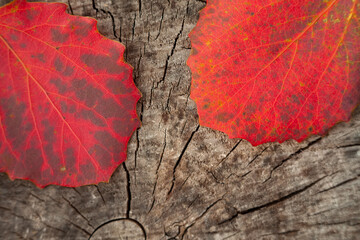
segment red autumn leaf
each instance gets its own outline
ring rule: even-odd
[[[360,0],[291,0],[208,0],[206,8],[200,13],[200,20],[190,36],[192,44],[192,52],[188,62],[192,72],[191,98],[196,101],[201,125],[225,132],[232,138],[245,138],[254,145],[275,141],[282,142],[288,139],[295,139],[301,141],[313,134],[323,135],[331,126],[340,121],[347,121],[360,100]]]
[[[66,5],[58,3],[29,3],[23,0],[17,0],[0,8],[0,171],[6,171],[11,178],[30,179],[40,187],[52,184],[74,187],[108,180],[116,167],[126,159],[127,144],[133,132],[140,124],[136,114],[135,107],[140,95],[132,80],[132,68],[123,61],[124,46],[99,34],[96,27],[96,20],[89,18],[73,16],[66,13]]]

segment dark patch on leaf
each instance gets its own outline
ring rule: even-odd
[[[55,134],[55,127],[51,125],[49,119],[45,119],[41,122],[44,129],[43,131],[44,141],[44,151],[46,155],[48,162],[53,170],[57,170],[60,169],[60,160],[56,153],[54,152]]]
[[[286,123],[290,120],[290,115],[284,111],[284,113],[280,115],[281,122],[282,120],[285,124]]]
[[[246,106],[244,110],[244,113],[245,111],[247,116],[253,115],[256,111],[257,109],[257,106],[253,104],[250,104],[246,105]]]
[[[26,12],[26,18],[31,21],[31,19],[32,21],[37,14],[37,11],[34,9],[27,9]]]
[[[78,20],[74,21],[72,23],[75,34],[79,36],[84,37],[88,36],[89,33],[92,28],[92,25],[89,23],[84,21]]]
[[[102,98],[103,94],[100,90],[88,84],[86,84],[86,85],[82,87],[82,89],[76,92],[76,94],[77,98],[86,103],[84,104],[90,108],[94,107],[95,104]]]
[[[64,66],[63,61],[58,57],[56,57],[54,61],[54,66],[57,71],[60,72],[63,70]]]
[[[121,107],[123,106],[119,106],[117,102],[111,98],[108,98],[104,99],[100,99],[96,106],[95,105],[95,110],[99,113],[106,118],[114,117],[119,118],[121,118],[125,116],[126,114],[126,110]]]
[[[118,134],[125,137],[126,136],[130,135],[134,129],[138,126],[139,126],[139,120],[137,119],[123,119],[119,120],[114,120],[113,123],[113,127],[117,134]]]
[[[292,101],[297,104],[300,104],[300,101],[298,96],[294,94],[291,96]]]
[[[51,126],[50,121],[47,119],[45,119],[41,122],[44,129],[44,131],[43,133],[45,141],[53,145],[55,139],[54,132],[55,129],[54,126]]]
[[[25,138],[28,134],[23,123],[24,121],[24,114],[27,106],[23,103],[18,101],[15,96],[13,96],[7,99],[0,99],[0,108],[4,111],[4,115],[2,121],[3,126],[5,130],[6,137],[12,146],[16,149],[20,147],[24,142]]]
[[[65,43],[68,39],[69,35],[68,33],[62,33],[59,28],[52,28],[51,31],[52,40],[55,42],[61,43]]]
[[[24,163],[23,170],[27,177],[28,176],[42,176],[41,169],[41,168],[43,161],[41,150],[36,148],[31,148],[27,150],[26,150],[24,155],[25,155],[23,159],[24,159]],[[26,168],[24,167],[25,165],[26,167]]]
[[[69,172],[74,172],[75,170],[75,165],[76,161],[75,152],[74,148],[67,148],[64,153],[65,163],[66,164],[65,167]]]
[[[108,79],[106,84],[107,88],[109,88],[112,93],[117,94],[128,94],[132,92],[134,90],[130,88],[127,88],[121,81],[114,79]]]
[[[16,41],[18,41],[19,38],[18,35],[14,34],[10,34],[10,36],[11,40]]]
[[[92,68],[96,73],[100,71],[106,71],[110,74],[120,74],[126,70],[125,68],[117,64],[117,62],[119,59],[119,54],[117,50],[113,49],[112,49],[110,54],[112,54],[110,56],[91,54],[83,54],[81,57],[81,61],[85,63],[88,67]]]
[[[68,104],[68,113],[70,113],[71,114],[76,112],[76,108],[75,105],[71,104]]]
[[[14,168],[17,162],[16,159],[9,151],[5,150],[3,154],[0,154],[0,161],[5,168],[12,169]],[[1,142],[0,144],[0,149],[1,147]]]
[[[59,78],[51,78],[49,82],[55,86],[60,94],[65,94],[63,93],[67,92],[67,87],[65,83]]]
[[[60,109],[62,113],[66,113],[68,110],[68,106],[66,102],[62,101],[60,103]]]
[[[86,85],[87,81],[84,79],[73,79],[72,84],[73,87],[77,90],[78,90],[82,88]]]
[[[110,153],[99,145],[95,145],[90,151],[91,154],[95,155],[95,159],[97,159],[100,165],[103,169],[110,167],[112,164],[112,157]]]
[[[74,70],[74,68],[70,66],[66,66],[65,70],[63,71],[63,75],[66,76],[71,76],[73,74]]]
[[[82,110],[80,113],[81,117],[87,120],[89,120],[94,124],[101,127],[105,127],[106,125],[106,123],[92,111],[90,110]]]
[[[35,54],[31,55],[31,57],[36,59],[43,63],[45,63],[46,62],[45,57],[43,53],[38,53],[40,54]]]
[[[86,160],[87,164],[84,164],[80,165],[80,171],[82,174],[83,175],[79,175],[78,181],[83,181],[83,179],[81,178],[88,179],[94,179],[97,174],[96,171],[95,167],[92,165],[90,160]]]
[[[98,140],[100,144],[106,148],[109,152],[118,153],[122,151],[121,146],[116,138],[115,138],[110,134],[111,133],[98,131],[94,135],[95,139]]]
[[[234,115],[224,112],[222,113],[220,113],[216,115],[216,120],[222,122],[226,122],[230,120],[233,116]]]

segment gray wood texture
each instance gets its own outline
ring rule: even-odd
[[[142,127],[136,131],[129,144],[127,161],[118,168],[108,183],[72,188],[50,186],[40,190],[30,182],[21,180],[10,181],[5,173],[0,174],[0,239],[7,239],[303,239],[360,239],[360,109],[355,111],[350,122],[337,124],[325,137],[315,136],[301,143],[289,141],[282,144],[271,143],[253,147],[245,140],[230,139],[223,133],[199,126],[196,105],[189,97],[191,75],[186,63],[190,50],[189,33],[197,22],[199,10],[205,6],[205,0],[62,0],[70,6],[69,12],[76,15],[96,17],[99,31],[108,37],[119,41],[126,45],[126,59],[134,68],[134,79],[143,96],[138,104],[138,112],[142,121]],[[0,0],[0,4],[4,4],[9,0]]]

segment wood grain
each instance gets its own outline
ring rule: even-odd
[[[126,45],[126,59],[134,68],[135,81],[143,96],[138,105],[138,111],[143,125],[133,136],[128,149],[128,160],[117,169],[109,183],[73,188],[50,186],[41,190],[29,182],[21,180],[10,181],[6,174],[0,174],[0,235],[5,239],[358,239],[360,232],[360,110],[355,111],[350,122],[337,124],[326,137],[312,137],[301,144],[291,140],[282,144],[273,143],[252,147],[246,140],[230,139],[223,133],[199,126],[195,103],[189,97],[191,75],[186,63],[190,50],[190,42],[187,36],[197,22],[199,10],[205,6],[205,1],[195,0],[120,0],[116,1],[104,0],[63,0],[70,5],[69,12],[78,15],[96,17],[101,33]],[[0,0],[0,5],[10,1]]]

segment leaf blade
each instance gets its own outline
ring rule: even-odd
[[[126,159],[126,146],[132,134],[140,124],[136,111],[136,103],[141,96],[132,79],[132,68],[123,61],[124,46],[101,35],[96,28],[96,20],[66,14],[66,5],[57,3],[30,3],[20,0],[0,8],[0,55],[8,56],[0,70],[0,85],[2,89],[0,101],[1,136],[5,143],[0,145],[0,170],[8,173],[11,178],[31,179],[39,188],[51,184],[70,186],[77,186],[107,181],[117,166]]]
[[[318,1],[276,1],[220,1],[212,0],[200,14],[200,19],[197,25],[189,35],[192,43],[192,52],[187,62],[193,74],[191,97],[197,104],[201,124],[227,133],[231,138],[239,137],[247,139],[254,145],[275,141],[282,142],[292,138],[301,141],[313,134],[323,135],[336,122],[349,120],[350,114],[359,102],[359,48],[358,12],[360,7],[357,1],[348,0]],[[342,98],[346,100],[342,105]]]

